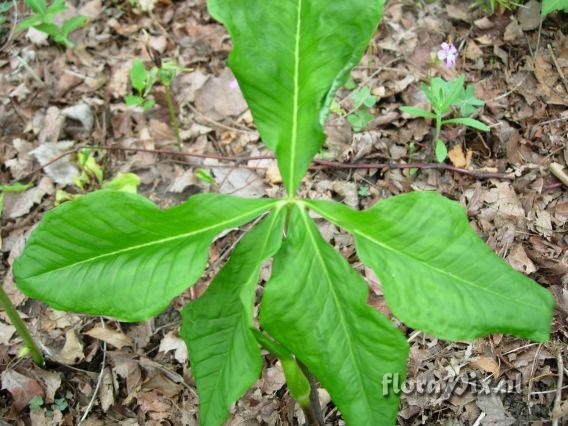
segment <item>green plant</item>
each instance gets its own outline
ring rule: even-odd
[[[67,11],[66,0],[55,0],[52,4],[48,6],[45,0],[25,0],[25,4],[31,9],[34,15],[18,25],[18,30],[21,31],[32,27],[39,31],[46,33],[56,42],[64,45],[68,47],[74,47],[74,43],[68,38],[71,33],[86,24],[88,20],[85,16],[76,16],[67,20],[60,26],[53,22],[54,16]]]
[[[140,59],[136,59],[133,64],[130,75],[131,86],[135,90],[135,94],[126,96],[125,101],[128,106],[141,106],[145,111],[151,109],[155,104],[155,100],[151,97],[151,93],[154,86],[158,82],[163,85],[171,123],[174,129],[177,144],[180,149],[182,148],[182,143],[179,131],[179,126],[172,99],[171,85],[178,72],[186,72],[191,70],[183,67],[172,61],[161,61],[157,56],[154,60],[156,65],[149,70],[147,70],[144,64]]]
[[[564,13],[568,13],[568,0],[543,0],[542,4],[541,13],[542,16],[545,16],[555,11],[563,11]]]
[[[80,175],[74,178],[74,184],[81,193],[73,194],[61,189],[57,189],[55,199],[56,205],[69,201],[73,201],[98,188],[102,190],[120,191],[133,193],[137,193],[137,188],[140,183],[140,179],[136,174],[119,172],[113,179],[105,182],[103,169],[97,162],[95,156],[95,151],[89,148],[84,148],[77,155],[77,164],[80,170]]]
[[[228,195],[204,194],[193,196],[185,203],[163,211],[140,195],[107,191],[95,192],[48,212],[31,235],[22,254],[13,265],[18,288],[57,309],[115,317],[123,321],[142,321],[159,313],[201,276],[207,264],[208,248],[218,234],[266,215],[242,238],[203,296],[183,307],[181,334],[188,345],[192,372],[200,397],[200,423],[219,426],[228,418],[230,406],[258,379],[262,366],[261,345],[281,360],[290,394],[298,401],[311,425],[317,423],[308,395],[308,371],[327,389],[347,424],[388,425],[395,423],[400,395],[384,379],[396,374],[402,384],[409,347],[404,335],[384,316],[367,304],[368,288],[366,282],[335,249],[326,243],[309,214],[310,209],[355,235],[359,259],[374,270],[382,283],[385,297],[394,315],[407,325],[443,339],[469,340],[492,333],[508,333],[542,342],[549,337],[553,303],[550,293],[505,263],[483,243],[470,226],[464,208],[434,192],[415,192],[383,200],[367,211],[355,211],[337,202],[300,199],[296,193],[304,174],[326,139],[322,128],[335,93],[362,56],[382,14],[382,0],[246,0],[209,0],[210,14],[226,26],[235,45],[228,61],[246,98],[264,142],[276,153],[287,196],[280,199],[244,199]],[[272,272],[261,299],[258,329],[254,320],[256,290],[262,266],[273,257]]]
[[[428,86],[422,83],[422,89],[431,104],[433,113],[416,107],[406,106],[400,107],[401,111],[414,116],[435,120],[435,133],[434,137],[435,145],[435,156],[438,162],[444,162],[447,156],[447,149],[445,144],[440,138],[442,126],[448,124],[460,124],[468,126],[481,131],[490,131],[489,127],[478,120],[468,117],[475,113],[477,109],[485,104],[483,101],[475,97],[473,85],[464,86],[465,77],[463,76],[447,81],[442,78],[433,78]],[[460,117],[446,119],[445,117],[454,112],[455,110],[459,111]]]
[[[346,118],[355,132],[359,132],[367,127],[371,121],[375,118],[371,113],[370,110],[377,102],[377,98],[371,94],[370,88],[366,86],[362,86],[350,94],[348,98],[352,100],[353,104],[352,108],[348,111],[346,111],[342,108],[341,104],[334,100],[331,106],[330,111],[338,114]],[[349,79],[345,87],[352,91],[355,88],[355,84],[352,79]]]

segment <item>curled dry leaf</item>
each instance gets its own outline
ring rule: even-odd
[[[66,340],[64,345],[61,351],[57,355],[56,357],[61,363],[71,365],[76,364],[84,359],[83,347],[83,343],[79,339],[73,329],[71,329],[66,332]]]
[[[160,344],[159,348],[159,352],[168,353],[166,352],[174,351],[174,357],[180,364],[184,364],[188,359],[188,354],[187,347],[184,341],[173,332],[170,332],[163,338]]]
[[[133,339],[129,337],[123,333],[109,328],[100,326],[96,326],[85,333],[84,334],[89,336],[103,341],[121,350],[124,346],[133,347]]]

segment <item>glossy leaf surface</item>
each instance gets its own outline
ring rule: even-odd
[[[259,378],[262,366],[262,360],[259,346],[251,330],[253,319],[254,298],[261,268],[264,261],[276,253],[281,243],[285,216],[282,211],[275,211],[252,230],[240,241],[230,259],[217,275],[204,295],[184,307],[181,333],[189,349],[192,371],[200,397],[200,424],[205,425],[222,425],[227,418],[230,406],[243,395],[252,384]]]
[[[280,250],[274,258],[272,277],[266,286],[261,305],[260,323],[267,331],[304,363],[328,391],[348,424],[375,425],[394,424],[398,407],[398,397],[391,392],[387,396],[383,396],[382,382],[386,373],[399,374],[401,382],[404,378],[408,345],[402,333],[393,326],[389,320],[367,305],[368,287],[358,273],[351,268],[347,261],[323,240],[316,227],[305,211],[295,205],[290,215],[287,235]]]
[[[18,287],[27,295],[46,302],[55,309],[109,316],[126,321],[139,321],[144,320],[164,310],[173,298],[195,282],[206,266],[209,246],[214,238],[224,230],[244,224],[268,209],[273,201],[260,199],[256,200],[209,194],[197,195],[182,205],[163,211],[144,197],[124,192],[100,191],[85,196],[76,201],[66,203],[47,213],[32,234],[21,257],[14,263],[14,274]]]
[[[358,254],[362,262],[373,268],[382,283],[385,297],[390,308],[399,319],[409,326],[447,340],[469,340],[492,333],[508,333],[538,341],[548,340],[551,323],[553,299],[549,292],[527,277],[513,269],[493,252],[475,233],[469,224],[465,210],[457,203],[449,200],[435,192],[413,192],[381,201],[367,211],[359,212],[340,204],[323,201],[307,202],[314,210],[355,235]]]
[[[238,80],[264,142],[276,153],[284,183],[289,193],[294,193],[315,154],[321,149],[325,139],[323,124],[327,117],[330,105],[337,88],[345,82],[352,67],[358,63],[381,17],[384,0],[351,0],[347,1],[311,0],[208,0],[210,13],[226,26],[234,44],[234,49],[229,59],[229,64]]]

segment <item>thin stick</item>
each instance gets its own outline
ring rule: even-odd
[[[568,174],[567,174],[563,171],[563,167],[558,163],[551,163],[549,167],[550,172],[567,187],[568,187]]]
[[[312,170],[333,169],[410,169],[408,168],[446,170],[470,176],[479,180],[494,179],[513,180],[515,175],[508,173],[502,173],[482,172],[460,168],[441,163],[422,163],[418,162],[406,163],[344,163],[315,159],[312,162],[316,165],[309,168]],[[181,156],[200,158],[209,158],[240,163],[255,160],[275,159],[274,155],[244,157],[232,156],[226,156],[215,154],[205,154],[189,153],[161,150],[155,150],[140,148],[126,148],[114,146],[95,146],[91,149],[105,150],[110,151],[114,150],[128,152],[141,152],[166,155]],[[83,148],[78,148],[62,154],[35,169],[23,178],[23,180],[31,176],[37,172],[67,156],[77,152]]]
[[[562,403],[562,392],[563,386],[564,368],[563,355],[563,351],[560,347],[557,354],[558,379],[554,406],[552,413],[553,417],[552,426],[558,426],[560,418],[562,417],[562,411],[561,407]]]
[[[85,421],[93,406],[100,388],[104,374],[104,371],[106,366],[107,344],[104,340],[103,343],[103,358],[101,362],[101,368],[98,376],[97,383],[90,401],[84,413],[77,424],[80,425]],[[100,317],[101,323],[103,328],[105,328],[105,324],[103,319],[104,318]]]
[[[549,45],[548,43],[547,48],[555,66],[560,76],[566,90],[567,95],[568,93],[568,81],[564,75],[562,69],[559,65],[557,61],[557,59],[552,48],[550,44]]]
[[[378,163],[372,164],[357,163],[353,164],[339,163],[322,160],[314,160],[314,163],[319,164],[327,168],[362,169],[407,169],[411,168],[426,169],[435,169],[452,171],[458,173],[468,175],[480,180],[495,178],[498,179],[513,180],[515,175],[507,173],[500,173],[482,172],[454,167],[450,165],[438,163],[422,163],[418,162],[410,163]]]
[[[23,321],[17,311],[15,307],[4,290],[3,285],[0,285],[0,304],[6,313],[12,324],[13,324],[29,351],[34,363],[43,368],[45,366],[45,362],[41,352],[37,344]]]

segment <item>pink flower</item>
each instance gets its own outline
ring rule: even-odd
[[[455,66],[458,54],[457,48],[453,44],[444,42],[440,45],[440,49],[437,53],[438,58],[445,63],[446,67],[450,69]]]
[[[230,89],[235,90],[239,88],[239,85],[236,79],[232,79],[229,84]]]

